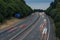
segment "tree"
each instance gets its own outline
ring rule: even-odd
[[[0,13],[0,23],[3,23],[4,19],[4,18]]]
[[[20,18],[25,17],[30,13],[31,14],[30,12],[32,12],[32,9],[27,5],[26,4],[24,0],[0,0],[0,13],[4,18],[5,19],[11,19],[9,18],[14,17],[15,13],[17,12],[21,14]]]
[[[56,33],[57,37],[59,37],[60,39],[60,31],[59,33],[60,29],[60,0],[56,0],[53,2],[51,2],[50,6],[46,11],[48,15],[52,17],[55,23],[56,29]]]

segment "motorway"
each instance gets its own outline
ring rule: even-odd
[[[21,21],[14,24],[9,27],[2,30],[0,30],[0,40],[55,40],[55,35],[54,31],[53,26],[48,16],[43,12],[39,13],[41,12],[38,12],[34,13],[27,17],[21,20]],[[44,29],[45,28],[48,30],[44,33],[43,34]]]

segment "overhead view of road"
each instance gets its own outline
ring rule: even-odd
[[[55,37],[54,28],[52,24],[53,24],[47,15],[43,12],[37,12],[35,13],[34,13],[23,19],[21,21],[14,24],[7,28],[0,30],[0,40],[55,40]]]

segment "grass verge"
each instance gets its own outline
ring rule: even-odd
[[[13,19],[8,20],[2,24],[0,24],[0,29],[2,29],[8,27],[13,24],[21,20],[16,18],[15,18],[11,18]]]

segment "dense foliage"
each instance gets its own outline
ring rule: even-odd
[[[34,9],[34,12],[45,12],[45,10],[39,9]]]
[[[14,16],[16,12],[19,12],[22,18],[23,17],[29,15],[32,11],[32,9],[27,5],[26,4],[24,0],[0,0],[0,22],[2,22],[6,19],[9,19]]]
[[[60,39],[60,0],[55,0],[55,1],[51,3],[49,8],[46,10],[47,14],[53,18],[55,22],[56,26],[56,33],[57,37],[59,37]]]

